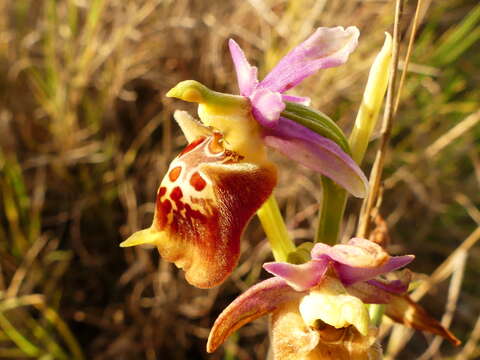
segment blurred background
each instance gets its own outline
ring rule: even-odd
[[[265,359],[268,346],[266,318],[244,327],[215,354],[206,355],[205,346],[210,326],[223,308],[250,285],[266,276],[260,265],[272,258],[258,220],[253,219],[243,238],[241,262],[228,281],[216,289],[200,290],[187,284],[181,271],[160,259],[155,249],[141,248],[120,249],[118,244],[134,231],[151,224],[156,190],[171,159],[186,144],[171,116],[175,109],[195,110],[195,106],[165,98],[165,92],[181,80],[195,79],[218,91],[239,92],[227,48],[227,38],[237,39],[262,78],[289,49],[307,37],[317,26],[356,25],[362,30],[359,47],[345,66],[320,72],[295,89],[297,94],[311,96],[313,106],[332,116],[347,133],[355,118],[372,59],[383,43],[384,31],[392,31],[393,0],[262,0],[228,1],[215,0],[0,0],[0,359]],[[395,123],[385,174],[382,214],[389,227],[391,253],[413,253],[417,257],[410,269],[422,274],[415,297],[457,334],[465,344],[456,349],[424,334],[393,328],[395,335],[389,338],[386,324],[383,343],[389,359],[480,359],[480,286],[480,248],[474,245],[480,237],[480,105],[480,6],[475,0],[423,1],[421,5],[419,30]],[[299,242],[313,239],[320,182],[318,176],[272,152],[280,167],[280,182],[276,192],[293,236]],[[407,1],[401,24],[403,58],[417,2]],[[351,200],[344,228],[345,236],[352,235],[360,203]],[[368,173],[378,143],[372,142],[364,169]]]

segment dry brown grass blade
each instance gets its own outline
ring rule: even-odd
[[[27,275],[29,269],[36,258],[47,242],[47,237],[39,237],[37,241],[29,248],[22,264],[16,271],[6,291],[5,296],[7,298],[12,298],[16,297],[20,289],[21,285],[23,281]]]
[[[450,327],[457,305],[464,276],[467,257],[468,255],[466,251],[464,251],[459,253],[453,274],[451,279],[448,293],[446,309],[441,321],[442,326],[447,329]],[[443,341],[443,337],[437,336],[431,343],[426,351],[422,355],[418,360],[428,360],[439,354],[440,347]]]
[[[416,301],[420,300],[429,290],[437,284],[443,281],[451,275],[454,271],[459,257],[461,257],[464,252],[468,252],[470,248],[474,246],[480,239],[480,227],[477,227],[454,251],[432,274],[427,281],[421,284],[412,294],[412,298]]]
[[[409,41],[406,54],[404,59],[402,63],[403,68],[402,73],[399,84],[394,106],[394,113],[397,112],[401,97],[401,93],[404,85],[411,57],[416,34],[419,23],[420,12],[421,12],[423,0],[417,0],[417,4],[411,29]]]
[[[405,180],[405,174],[411,174],[414,167],[417,166],[421,159],[432,159],[439,156],[437,155],[454,141],[463,135],[464,135],[476,125],[480,122],[480,110],[473,113],[468,116],[441,136],[427,147],[423,156],[416,157],[414,161],[407,165],[404,165],[398,168],[393,175],[386,179],[385,184],[386,189],[392,188],[398,181]],[[478,155],[475,151],[472,154],[472,161],[475,172],[480,174],[480,168],[475,160]],[[477,176],[480,180],[480,175]]]
[[[479,315],[467,342],[461,352],[457,355],[456,360],[466,360],[475,358],[475,352],[478,356],[478,342],[480,339],[480,317]]]

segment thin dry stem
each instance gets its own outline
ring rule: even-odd
[[[468,255],[466,251],[461,251],[456,260],[455,269],[451,278],[447,301],[446,309],[441,322],[444,327],[448,329],[453,319],[454,314],[456,310],[463,280],[465,271],[466,260]],[[427,360],[432,358],[439,353],[440,347],[443,341],[443,337],[437,336],[435,338],[424,353],[418,360]]]
[[[403,61],[403,68],[401,77],[398,88],[393,112],[396,114],[400,101],[401,97],[401,93],[403,88],[408,70],[409,65],[415,39],[419,23],[420,16],[420,11],[422,7],[423,0],[418,0],[413,21],[408,45],[407,50],[405,57]]]
[[[439,153],[443,149],[449,145],[455,140],[466,133],[480,122],[480,110],[479,110],[471,114],[440,137],[432,144],[427,148],[425,153],[427,157],[433,157]]]
[[[476,350],[478,350],[478,342],[480,338],[480,317],[479,315],[475,324],[471,334],[468,341],[460,353],[456,358],[456,360],[465,360],[472,359]]]

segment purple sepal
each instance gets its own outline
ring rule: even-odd
[[[307,77],[313,74],[320,69],[328,68],[338,66],[346,62],[350,54],[357,46],[359,34],[359,30],[355,27],[351,26],[346,29],[342,27],[328,28],[322,27],[317,29],[309,38],[289,52],[260,83],[258,87],[263,88],[267,88],[273,91],[284,92],[297,85]]]
[[[319,284],[324,277],[328,269],[329,262],[327,259],[323,261],[312,261],[299,265],[289,264],[291,263],[276,262],[264,263],[263,268],[270,273],[286,281],[291,287],[297,291],[305,291]]]
[[[257,68],[250,65],[245,55],[237,43],[233,39],[229,39],[229,48],[236,72],[240,93],[243,96],[250,96],[258,84],[257,73]]]
[[[364,174],[358,166],[336,143],[331,140],[321,136],[305,127],[285,118],[280,117],[278,125],[271,129],[264,128],[264,140],[267,145],[279,151],[286,156],[319,173],[330,178],[343,187],[353,195],[357,197],[365,197],[368,187],[368,182]]]
[[[386,280],[380,277],[375,279],[368,280],[367,283],[373,285],[390,293],[399,294],[403,294],[407,291],[412,278],[412,273],[408,269],[404,269],[404,270],[389,274],[386,274]],[[393,280],[389,279],[393,278]]]

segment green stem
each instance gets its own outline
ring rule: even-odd
[[[389,69],[391,61],[392,41],[390,35],[387,33],[384,45],[376,57],[370,71],[369,76],[360,108],[356,119],[354,128],[349,139],[349,145],[353,159],[360,165],[364,156],[373,130],[376,124],[387,86]],[[347,199],[347,193],[330,180],[322,177],[322,201],[316,238],[316,242],[323,242],[332,245],[337,243]]]
[[[385,305],[383,304],[369,304],[368,307],[370,318],[371,321],[373,325],[377,327],[380,325],[383,315],[385,311]]]
[[[316,236],[316,242],[322,242],[333,246],[338,240],[338,235],[340,231],[340,227],[343,216],[347,198],[347,194],[345,190],[337,185],[331,180],[325,177],[322,177],[322,200],[319,218],[319,223]]]
[[[257,212],[257,216],[259,217],[260,221],[270,243],[275,260],[278,261],[286,262],[289,254],[295,251],[295,246],[290,238],[285,224],[277,203],[273,195],[272,194]]]

